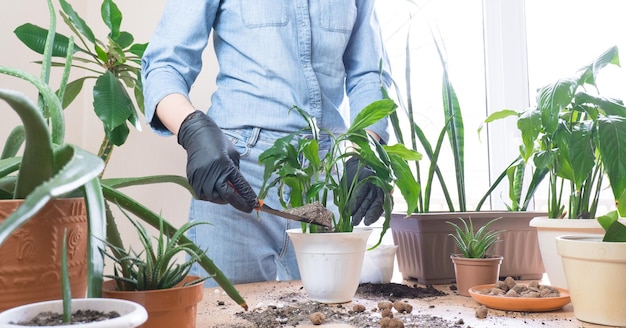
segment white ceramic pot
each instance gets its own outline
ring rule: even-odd
[[[577,319],[592,323],[613,326],[626,326],[626,313],[623,302],[626,294],[626,280],[623,276],[626,272],[626,242],[602,242],[603,235],[584,235],[582,236],[561,236],[556,239],[558,252],[562,259],[574,313]]]
[[[303,286],[310,299],[324,303],[343,303],[351,301],[358,287],[367,241],[373,229],[363,228],[355,228],[353,232],[347,233],[302,233],[301,229],[291,229],[286,231],[293,243]]]
[[[550,219],[546,217],[537,217],[532,219],[528,224],[532,227],[536,227],[540,251],[542,259],[550,285],[561,288],[568,289],[568,286],[563,268],[556,246],[556,238],[563,235],[576,235],[599,234],[604,232],[600,224],[594,219],[585,220],[581,219]]]
[[[385,284],[390,283],[393,274],[396,251],[398,247],[397,245],[381,245],[371,250],[367,250],[365,253],[359,283]]]
[[[138,327],[146,321],[148,316],[144,307],[134,302],[116,299],[98,298],[72,299],[72,311],[92,309],[105,312],[116,311],[121,315],[119,317],[103,321],[80,324],[56,326],[61,328],[65,327],[70,328],[131,328]],[[40,313],[49,311],[62,313],[62,300],[48,301],[28,304],[9,309],[0,313],[0,328],[15,328],[26,327],[15,323],[28,320]]]

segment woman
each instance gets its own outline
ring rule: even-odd
[[[257,204],[256,195],[263,181],[263,168],[258,162],[258,155],[272,145],[276,139],[305,127],[307,123],[297,114],[288,114],[295,104],[315,117],[320,127],[335,132],[344,132],[349,122],[367,105],[382,98],[381,88],[391,85],[373,0],[168,0],[162,17],[143,57],[143,76],[146,119],[156,132],[165,135],[177,134],[179,143],[187,150],[187,175],[198,199],[192,200],[190,215],[192,221],[207,221],[212,224],[197,227],[190,235],[233,283],[241,283],[258,281],[299,279],[294,251],[284,230],[299,227],[300,223],[250,212]],[[202,67],[201,56],[211,33],[219,67],[216,90],[212,95],[210,108],[206,114],[195,109],[189,99],[189,91]],[[355,202],[353,223],[358,224],[364,216],[366,224],[374,222],[382,212],[380,205],[371,207],[369,202]],[[368,132],[383,141],[388,140],[387,121],[382,121],[370,127]],[[382,198],[380,187],[363,188],[360,197]],[[273,207],[281,207],[274,192],[264,202]],[[364,173],[346,169],[348,178],[363,178]]]

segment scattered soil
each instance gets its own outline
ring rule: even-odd
[[[78,310],[72,314],[70,325],[75,325],[106,320],[118,317],[121,315],[114,311],[108,312],[104,312],[93,310]],[[17,324],[24,326],[56,326],[67,325],[69,324],[63,322],[63,317],[62,313],[52,312],[43,312],[38,314],[38,315],[27,321],[18,322]]]
[[[414,314],[411,305],[403,300],[443,296],[447,294],[430,286],[422,287],[392,283],[388,284],[367,284],[360,285],[356,293],[355,298],[375,301],[379,301],[378,306],[367,309],[361,304],[326,304],[308,300],[298,301],[294,300],[289,304],[279,306],[273,305],[237,313],[239,317],[244,318],[258,328],[295,327],[304,323],[310,324],[346,323],[359,328],[377,327],[395,327],[399,320],[403,323],[403,327],[463,327],[463,321],[452,322],[439,317],[421,314]],[[394,317],[393,321],[381,319]]]
[[[312,222],[318,223],[322,225],[327,227],[331,227],[331,222],[333,213],[327,209],[318,202],[315,202],[310,204],[306,204],[302,206],[288,209],[285,209],[284,212],[303,217],[308,219]]]

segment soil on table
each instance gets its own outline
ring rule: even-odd
[[[356,327],[364,328],[371,327],[381,327],[382,310],[376,307],[357,310],[356,305],[352,303],[340,304],[325,304],[308,300],[288,303],[290,304],[282,306],[272,305],[251,311],[236,313],[239,317],[244,318],[258,328],[295,327],[304,323],[311,324],[310,317],[313,313],[322,313],[325,318],[323,323],[346,323]],[[410,286],[395,283],[383,284],[368,284],[360,284],[354,299],[364,299],[382,302],[402,302],[407,299],[413,299],[442,296],[447,294],[430,286],[420,287],[416,285]],[[393,309],[394,318],[401,320],[405,327],[462,327],[464,322],[453,322],[439,317],[421,314],[400,313]],[[288,294],[283,301],[288,301]]]
[[[63,322],[63,314],[55,312],[42,312],[29,320],[16,323],[23,326],[38,326],[43,327],[67,325],[75,325],[106,320],[112,319],[120,316],[120,314],[114,311],[109,312],[105,312],[93,310],[78,310],[72,314],[70,324]]]

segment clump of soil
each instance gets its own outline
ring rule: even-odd
[[[409,298],[423,298],[428,297],[443,296],[447,295],[445,292],[438,290],[431,286],[421,287],[416,284],[412,286],[394,283],[384,284],[376,284],[367,283],[359,285],[357,291],[357,295],[366,298],[382,298],[393,301]]]
[[[526,285],[518,283],[511,277],[507,277],[504,281],[498,281],[492,289],[485,290],[482,294],[494,296],[513,297],[543,298],[552,297],[559,297],[560,293],[558,289],[554,287],[546,285],[541,285],[539,281],[535,280]]]
[[[311,222],[318,223],[327,227],[331,227],[331,222],[333,213],[318,202],[312,203],[303,205],[303,206],[286,209],[285,208],[284,212],[303,217],[309,219]]]
[[[114,311],[108,312],[104,312],[93,310],[78,310],[73,313],[72,312],[70,325],[82,324],[90,322],[94,322],[112,319],[121,316],[118,312]],[[69,325],[63,322],[63,314],[55,312],[42,312],[29,320],[16,323],[23,326],[54,326]]]
[[[430,286],[423,287],[411,286],[393,283],[387,284],[368,284],[360,284],[354,299],[380,300],[378,307],[367,310],[360,304],[325,304],[308,300],[302,301],[296,301],[282,306],[272,305],[238,313],[236,315],[252,323],[254,327],[261,328],[296,327],[302,324],[320,324],[317,320],[323,317],[323,324],[334,322],[347,323],[355,327],[370,328],[391,327],[402,327],[395,324],[403,323],[403,327],[419,327],[429,328],[434,327],[460,327],[457,323],[451,322],[439,317],[419,314],[413,314],[412,306],[404,301],[408,299],[415,299],[448,295]],[[392,321],[386,319],[396,318]]]

